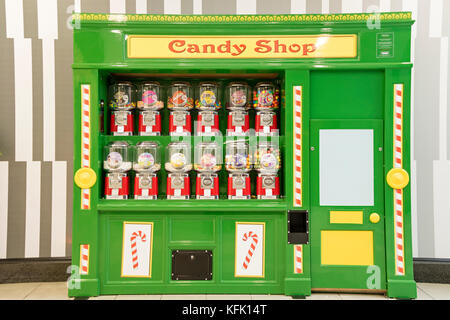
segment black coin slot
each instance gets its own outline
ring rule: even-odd
[[[304,210],[300,211],[295,211],[291,210],[293,211],[288,211],[288,244],[306,244],[309,242],[308,221],[308,211]]]
[[[212,250],[172,250],[172,280],[212,280]]]

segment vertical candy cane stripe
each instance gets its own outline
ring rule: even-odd
[[[297,274],[302,274],[303,272],[303,264],[302,259],[303,261],[302,250],[303,245],[294,245],[294,273]]]
[[[247,269],[253,256],[255,250],[258,243],[258,238],[257,234],[253,234],[250,230],[250,232],[244,234],[243,239],[243,241],[247,241],[250,239],[252,240],[248,251],[243,263],[243,268],[246,269]]]
[[[81,245],[80,246],[80,274],[83,275],[87,275],[89,270],[89,245],[85,244]]]
[[[293,89],[294,119],[294,148],[293,152],[294,158],[294,179],[293,183],[294,189],[294,207],[298,207],[302,206],[302,86],[294,86]]]
[[[90,168],[90,85],[81,85],[81,91],[82,109],[81,116],[82,130],[81,138],[82,152],[81,167],[86,168]],[[90,209],[90,189],[82,189],[81,194],[81,209]]]
[[[146,241],[146,237],[145,233],[142,233],[142,231],[137,231],[139,232],[134,232],[130,238],[131,245],[132,261],[133,265],[133,269],[137,269],[139,265],[138,260],[138,256],[136,238],[139,237],[143,243],[144,242]]]
[[[394,168],[402,168],[402,133],[403,127],[402,129],[403,119],[403,84],[395,84],[394,87],[394,165],[393,163]]]
[[[403,213],[403,189],[394,189],[394,221],[395,251],[396,275],[405,275],[404,254],[404,242]],[[394,84],[394,117],[393,124],[394,128],[393,135],[394,136],[393,143],[393,168],[402,168],[403,141],[403,137],[402,133],[403,129],[403,84]]]

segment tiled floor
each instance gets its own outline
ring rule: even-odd
[[[46,282],[44,283],[29,283],[7,284],[0,284],[0,300],[68,300],[66,282]],[[102,296],[91,298],[93,300],[125,300],[129,299],[138,300],[291,300],[292,297],[280,295],[220,295],[201,294],[197,295],[120,295]],[[450,284],[418,283],[418,300],[450,300]],[[311,300],[372,300],[389,299],[382,295],[353,294],[313,293],[312,295],[305,298]]]

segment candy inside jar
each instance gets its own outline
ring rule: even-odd
[[[203,82],[199,84],[196,95],[197,95],[197,99],[195,103],[195,108],[202,110],[215,110],[220,109],[221,106],[219,96],[219,87],[216,83],[212,82]]]
[[[189,143],[183,142],[173,142],[168,144],[166,148],[166,154],[165,156],[166,160],[165,165],[165,169],[170,172],[187,172],[192,169],[191,158],[191,148]]]
[[[274,84],[270,83],[258,83],[255,87],[253,91],[253,104],[255,109],[279,109],[279,90]]]
[[[172,109],[189,110],[193,108],[194,101],[193,100],[192,88],[189,83],[181,82],[177,82],[169,86],[168,91],[168,101],[167,105],[168,109]]]
[[[121,141],[117,141],[111,143],[104,147],[104,164],[103,162],[104,169],[110,172],[125,172],[131,169],[132,164],[131,157],[130,146],[125,142]]]
[[[149,141],[145,141],[137,144],[135,150],[134,154],[133,169],[138,172],[156,172],[160,170],[161,166],[160,152],[158,143]]]
[[[143,82],[138,85],[137,94],[137,107],[141,110],[159,110],[163,108],[164,104],[161,98],[161,85],[157,82]]]
[[[279,146],[273,143],[269,142],[259,143],[256,150],[254,158],[255,160],[255,170],[262,172],[277,172],[280,168],[280,161],[281,163]]]
[[[251,162],[249,152],[249,148],[248,143],[243,140],[236,141],[230,141],[226,143],[226,151],[225,162],[226,170],[230,172],[246,172],[251,170]]]
[[[228,109],[234,109],[239,108],[244,109],[248,109],[249,105],[249,94],[250,90],[248,85],[246,83],[236,82],[231,82],[226,88],[226,104]]]
[[[219,171],[222,167],[222,152],[220,146],[215,142],[202,142],[198,143],[195,149],[194,164],[194,169],[199,172],[215,172]]]
[[[135,88],[131,82],[123,81],[112,84],[109,88],[109,106],[111,109],[126,110],[130,110],[136,107],[135,98]]]

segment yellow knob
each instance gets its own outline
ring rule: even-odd
[[[392,168],[388,173],[386,178],[389,186],[394,189],[402,189],[406,187],[408,185],[409,181],[409,176],[407,172],[403,169],[401,168]]]
[[[97,179],[97,177],[95,171],[90,168],[81,168],[75,173],[74,180],[76,185],[82,189],[87,189],[92,187],[95,183]]]
[[[369,218],[370,222],[375,224],[379,222],[380,221],[380,217],[379,214],[375,213],[371,213]]]

